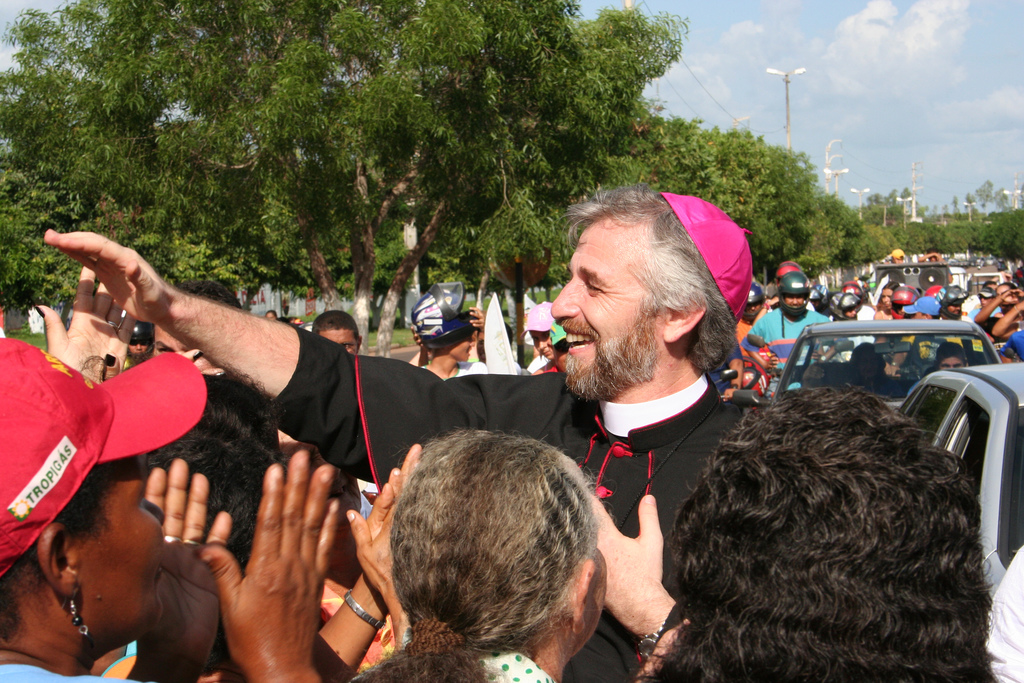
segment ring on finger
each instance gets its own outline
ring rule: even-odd
[[[182,538],[177,536],[165,535],[163,540],[168,543],[182,542]]]
[[[107,323],[116,330],[119,331],[127,315],[126,311],[122,310],[121,312],[120,319],[116,323],[113,321],[107,320]]]
[[[201,545],[201,543],[195,540],[191,539],[185,539],[183,542],[184,545],[196,546]]]

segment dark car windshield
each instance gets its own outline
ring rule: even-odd
[[[924,334],[867,334],[830,336],[808,335],[797,344],[788,360],[780,385],[781,391],[824,386],[836,387],[853,386],[863,388],[890,399],[902,399],[926,375],[934,370],[960,366],[968,367],[999,362],[980,338],[967,334],[928,333]]]

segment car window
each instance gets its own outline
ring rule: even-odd
[[[821,386],[842,387],[852,386],[862,388],[891,400],[905,398],[922,378],[934,371],[952,366],[969,367],[994,363],[998,361],[980,337],[967,334],[933,333],[918,334],[865,334],[840,336],[806,335],[794,349],[781,381],[782,392]]]
[[[937,386],[927,386],[915,396],[913,403],[903,408],[905,412],[916,420],[919,426],[928,433],[930,437],[934,438],[942,424],[945,417],[957,394],[955,390]]]
[[[1009,499],[1010,497],[1008,528],[1010,557],[1004,559],[1004,564],[1008,566],[1013,556],[1024,543],[1024,412],[1022,410],[1016,431],[1013,452],[1013,463],[1009,486]],[[1002,519],[999,526],[1002,527]]]
[[[975,494],[980,493],[981,480],[990,425],[990,418],[987,412],[973,400],[965,398],[955,416],[946,443],[947,449],[961,457],[964,463],[964,471],[971,476]]]

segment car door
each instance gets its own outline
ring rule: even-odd
[[[988,576],[994,588],[998,584],[1016,551],[1024,541],[1024,488],[1012,484],[1021,479],[1021,462],[1015,465],[1014,448],[1017,430],[1017,400],[1002,383],[969,371],[941,372],[930,375],[919,389],[905,403],[903,411],[916,419],[923,429],[934,435],[933,443],[947,449],[964,460],[965,470],[971,477],[982,508],[981,532]]]

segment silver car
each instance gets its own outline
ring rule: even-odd
[[[1024,387],[1024,367],[1016,363],[933,372],[924,378],[902,405],[901,411],[915,418],[922,427],[934,435],[934,443],[963,458],[966,470],[974,479],[980,499],[982,511],[981,530],[986,559],[986,570],[994,591],[1018,549],[1024,544]]]

